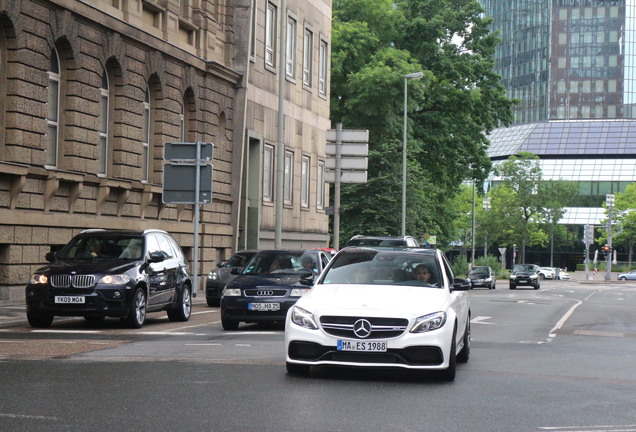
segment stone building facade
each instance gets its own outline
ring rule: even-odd
[[[200,207],[200,279],[236,249],[247,244],[265,247],[271,237],[270,214],[271,201],[262,197],[263,155],[272,134],[271,101],[275,88],[251,88],[265,82],[247,79],[266,51],[258,42],[268,3],[257,0],[0,0],[0,301],[23,300],[25,284],[33,270],[43,264],[45,253],[66,243],[71,236],[86,228],[133,229],[158,228],[171,232],[191,259],[193,255],[194,211],[192,204],[163,204],[163,152],[165,142],[201,141],[214,143],[213,201]],[[324,160],[324,129],[328,129],[328,100],[325,94],[300,97],[290,88],[286,109],[286,151],[294,156],[288,167],[294,174],[290,179],[291,196],[301,196],[302,166],[308,158],[306,177],[310,171],[313,202],[307,205],[298,198],[286,202],[284,220],[285,245],[326,246],[328,242],[328,220],[324,212],[326,190],[320,186],[316,167]],[[330,27],[330,4],[324,3],[320,25]],[[285,8],[303,17],[304,0]],[[257,225],[243,226],[248,211],[256,213]],[[247,185],[245,169],[260,169],[250,174],[253,183]],[[320,32],[328,42],[329,29]],[[245,190],[258,191],[246,196]]]

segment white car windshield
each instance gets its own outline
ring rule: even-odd
[[[380,250],[360,249],[343,252],[336,257],[334,262],[322,279],[322,284],[355,284],[378,285],[405,285],[431,287],[441,287],[440,272],[434,256],[430,254],[424,254],[401,252],[385,252]]]

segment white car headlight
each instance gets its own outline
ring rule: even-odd
[[[516,275],[512,274],[511,273],[510,278],[511,280],[515,280],[517,277]]]
[[[293,297],[300,297],[309,292],[311,290],[308,288],[293,288],[290,293],[290,296]]]
[[[232,289],[224,288],[222,295],[225,296],[229,297],[232,296],[241,296],[241,290],[239,289]]]
[[[492,280],[492,278],[491,277],[487,277],[485,280],[485,282],[491,282]]]
[[[306,329],[317,330],[318,326],[313,314],[306,310],[296,306],[293,306],[291,314],[291,321],[295,324]]]
[[[40,274],[33,274],[30,279],[29,283],[32,284],[44,284],[48,283],[48,278],[46,275]]]
[[[119,274],[117,275],[111,275],[103,276],[98,282],[98,284],[113,285],[123,285],[127,283],[131,280],[130,276],[123,274]]]
[[[211,280],[217,280],[219,278],[218,273],[216,270],[209,272],[208,279]]]
[[[446,312],[437,312],[432,314],[427,315],[417,318],[413,327],[410,332],[413,333],[422,333],[438,329],[444,326],[447,316]]]
[[[532,279],[535,279],[539,276],[535,274],[531,274],[533,275],[530,275],[531,280]]]

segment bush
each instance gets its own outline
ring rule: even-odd
[[[465,278],[467,275],[469,262],[467,258],[463,255],[459,255],[452,261],[451,266],[455,277]]]

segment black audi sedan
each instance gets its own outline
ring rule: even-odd
[[[186,321],[190,319],[192,303],[192,282],[187,261],[177,242],[165,231],[150,229],[141,231],[86,230],[76,236],[57,253],[48,253],[46,257],[50,264],[39,269],[32,275],[26,289],[27,320],[34,327],[50,327],[55,316],[81,316],[88,320],[101,320],[107,317],[119,317],[125,326],[139,329],[144,323],[147,312],[166,311],[171,321]]]
[[[331,255],[323,250],[311,249],[309,250],[266,250],[260,251],[253,256],[244,268],[232,270],[238,276],[224,287],[220,305],[222,326],[226,330],[234,330],[238,328],[240,322],[255,323],[284,323],[288,310],[300,297],[311,289],[313,281],[331,259]]]

